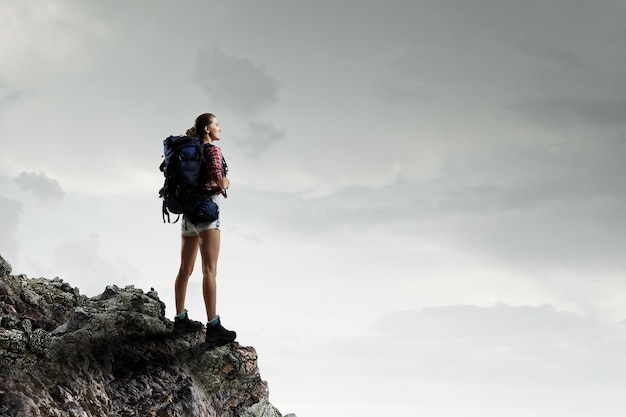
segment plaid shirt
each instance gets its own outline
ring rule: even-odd
[[[228,170],[225,160],[221,152],[220,148],[214,145],[205,146],[205,178],[207,178],[207,182],[205,187],[211,196],[220,192],[225,197],[227,197],[226,190],[218,186],[216,182],[226,177]]]

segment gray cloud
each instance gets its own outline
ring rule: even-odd
[[[622,354],[626,346],[626,334],[621,326],[605,326],[591,319],[556,309],[548,305],[538,306],[515,306],[499,304],[490,308],[462,305],[427,308],[417,311],[396,312],[386,315],[371,329],[372,335],[343,341],[335,346],[335,354],[343,359],[352,356],[352,366],[368,364],[370,375],[382,373],[412,378],[418,375],[422,378],[470,380],[522,384],[536,380],[558,380],[563,384],[589,381],[600,382],[617,382],[618,376],[626,375],[626,360]],[[360,355],[347,355],[353,346],[360,346]],[[394,351],[398,356],[388,354]]]
[[[22,92],[13,88],[7,87],[0,84],[0,108],[11,105],[19,100],[22,96]]]
[[[22,190],[31,192],[44,201],[55,201],[57,202],[62,200],[65,194],[57,180],[49,178],[44,172],[33,173],[27,172],[21,172],[14,180]]]
[[[609,272],[622,268],[626,242],[622,236],[626,226],[626,195],[623,190],[622,180],[626,174],[626,145],[620,138],[589,141],[582,139],[561,144],[538,146],[534,144],[499,148],[483,154],[467,155],[465,161],[452,160],[437,176],[425,181],[417,182],[399,177],[394,183],[376,187],[354,186],[341,188],[336,193],[317,198],[303,198],[298,194],[245,190],[240,198],[246,201],[232,211],[236,216],[246,217],[245,207],[257,207],[257,211],[265,211],[262,217],[279,229],[297,235],[317,236],[337,232],[337,225],[341,224],[341,230],[357,232],[371,228],[392,228],[408,238],[412,236],[461,248],[465,252],[507,263],[521,269],[554,266],[577,273],[582,271]]]
[[[383,82],[380,88],[382,97],[392,102],[410,102],[417,101],[428,102],[432,100],[432,97],[427,88],[422,86],[409,84],[407,85],[403,83],[394,83],[387,81],[388,82]]]
[[[17,231],[19,222],[22,212],[22,203],[18,201],[0,196],[0,252],[6,260],[10,263],[17,258],[19,243],[17,239]]]
[[[64,241],[53,248],[54,268],[61,277],[72,283],[80,283],[81,292],[88,295],[94,295],[104,290],[106,285],[114,284],[119,285],[133,279],[137,282],[141,275],[126,262],[111,260],[104,253],[99,235],[91,233],[87,238]]]
[[[626,127],[626,101],[609,99],[599,100],[593,100],[585,98],[565,97],[552,97],[550,98],[532,98],[522,99],[511,105],[510,108],[517,111],[524,116],[545,125],[562,128],[573,128],[588,127],[605,129],[610,128],[621,128]]]
[[[195,64],[195,81],[208,97],[211,106],[225,108],[246,115],[256,114],[266,106],[273,104],[278,101],[278,82],[268,74],[264,67],[247,58],[229,56],[216,49],[200,51],[197,56]]]
[[[360,404],[376,403],[372,398],[382,396],[397,409],[406,409],[409,416],[420,410],[432,410],[434,415],[457,415],[459,410],[472,410],[472,415],[496,416],[531,407],[533,412],[547,415],[583,417],[599,410],[604,415],[618,415],[613,412],[622,409],[624,402],[619,395],[626,368],[623,352],[626,347],[626,336],[623,326],[605,326],[591,319],[555,309],[550,306],[515,306],[500,304],[490,308],[467,305],[456,305],[390,313],[385,315],[362,336],[344,338],[331,344],[325,356],[329,358],[319,365],[318,372],[333,375],[328,392],[348,386],[341,394]],[[611,392],[609,397],[598,396],[598,392]],[[570,399],[573,392],[578,393],[576,402]]]
[[[249,122],[250,133],[248,135],[237,141],[237,143],[248,156],[257,157],[265,152],[277,142],[285,138],[286,133],[285,130],[276,128],[272,123],[266,122]]]

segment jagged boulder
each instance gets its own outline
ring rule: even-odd
[[[124,288],[109,285],[100,296],[88,298],[60,279],[30,279],[23,275],[15,276],[3,273],[0,279],[0,416],[22,417],[39,416],[79,416],[83,417],[140,416],[281,417],[280,413],[269,401],[267,383],[260,378],[255,349],[236,343],[205,352],[198,347],[204,336],[203,331],[196,334],[176,335],[172,333],[172,322],[164,316],[165,307],[154,291],[145,292],[131,286]]]
[[[12,268],[10,264],[0,255],[0,277],[2,277],[10,275],[12,271]]]

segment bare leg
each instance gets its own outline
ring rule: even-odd
[[[198,234],[200,251],[202,262],[202,269],[203,277],[202,286],[208,322],[217,316],[216,307],[216,285],[217,263],[220,247],[220,229],[209,229]]]
[[[187,286],[188,282],[193,270],[196,258],[198,252],[199,240],[197,236],[182,236],[181,251],[181,262],[175,283],[175,291],[176,313],[177,315],[182,313],[185,309],[185,302]]]

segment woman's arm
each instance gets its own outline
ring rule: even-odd
[[[219,190],[226,197],[226,190],[230,185],[229,179],[224,176],[224,169],[222,163],[223,157],[220,149],[216,146],[208,146],[206,149],[205,160],[207,184],[207,189],[211,191],[215,191]]]

